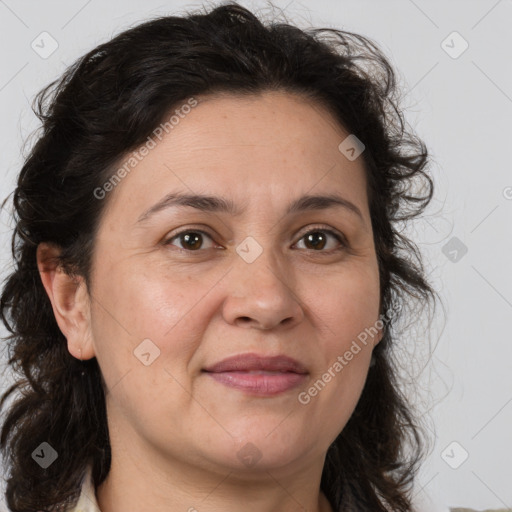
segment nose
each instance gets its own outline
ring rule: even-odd
[[[294,290],[295,278],[291,269],[285,267],[284,262],[279,260],[270,249],[265,249],[255,260],[249,263],[240,256],[235,259],[234,267],[229,273],[226,297],[223,303],[223,317],[227,323],[241,327],[254,328],[264,330],[276,329],[280,327],[290,328],[301,322],[304,317],[304,309]]]

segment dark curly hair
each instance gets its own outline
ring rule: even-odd
[[[353,414],[327,452],[320,485],[335,511],[412,511],[412,484],[430,441],[412,404],[399,389],[398,365],[391,351],[396,334],[394,327],[413,302],[425,307],[436,302],[436,294],[426,278],[421,255],[416,245],[403,233],[402,224],[423,212],[433,196],[433,183],[426,170],[429,158],[426,146],[408,126],[399,105],[400,94],[395,71],[376,44],[362,35],[331,28],[301,28],[276,20],[265,24],[248,10],[232,1],[206,11],[154,18],[124,32],[78,59],[63,75],[38,93],[33,108],[43,127],[20,172],[13,196],[15,227],[11,243],[15,267],[3,284],[0,306],[1,318],[8,330],[9,364],[19,377],[0,400],[0,410],[16,390],[20,395],[9,405],[1,430],[0,445],[7,469],[6,499],[11,512],[55,511],[77,499],[86,464],[91,463],[94,485],[99,487],[109,472],[111,460],[103,378],[96,358],[82,362],[70,355],[64,335],[59,329],[37,269],[36,249],[43,241],[61,248],[59,264],[71,275],[80,275],[89,284],[96,229],[108,199],[99,201],[93,191],[106,182],[125,155],[141,145],[174,107],[193,95],[224,93],[247,95],[276,90],[292,93],[327,107],[344,128],[364,143],[363,162],[367,178],[367,192],[379,270],[382,315],[398,304],[405,306],[387,323],[384,336],[373,352],[375,360]],[[31,453],[43,441],[57,449],[59,462],[43,469],[32,460]]]

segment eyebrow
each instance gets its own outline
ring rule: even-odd
[[[154,205],[142,213],[138,218],[137,223],[143,222],[153,215],[163,210],[174,207],[182,208],[187,207],[193,208],[203,212],[212,213],[220,212],[238,216],[244,212],[246,208],[239,208],[229,199],[216,196],[196,194],[170,193]],[[287,215],[310,210],[322,210],[334,207],[342,207],[358,216],[364,221],[363,215],[360,210],[356,205],[340,196],[332,194],[325,195],[305,195],[293,201],[288,207],[286,213]]]

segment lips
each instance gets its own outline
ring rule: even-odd
[[[242,354],[225,359],[203,370],[207,375],[225,386],[239,390],[251,395],[264,396],[273,396],[292,389],[304,382],[308,373],[307,369],[298,361],[283,355],[271,357],[266,357],[255,354]]]
[[[253,371],[270,372],[290,372],[300,374],[308,374],[307,369],[297,361],[287,356],[281,355],[270,357],[261,356],[257,354],[250,353],[246,354],[236,355],[225,359],[209,367],[205,368],[205,371],[213,373],[232,372],[249,372]]]

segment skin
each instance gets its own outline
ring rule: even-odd
[[[239,512],[241,502],[247,512],[332,511],[319,485],[327,449],[348,421],[358,401],[368,373],[372,348],[382,339],[381,331],[315,396],[305,406],[297,398],[346,352],[363,329],[373,326],[379,317],[379,276],[368,205],[362,156],[350,162],[337,147],[349,135],[321,105],[289,93],[274,91],[248,97],[221,95],[198,98],[199,103],[107,196],[94,248],[90,290],[81,278],[73,279],[46,261],[59,250],[42,243],[38,249],[38,265],[60,329],[67,338],[70,355],[85,360],[96,356],[107,386],[106,397],[112,456],[111,472],[95,492],[102,512],[139,511]],[[300,361],[309,370],[304,385],[271,397],[256,396],[216,382],[201,369],[231,355],[252,352],[265,355],[285,354]],[[224,197],[245,210],[238,216],[223,212],[207,213],[189,207],[164,209],[138,224],[138,217],[171,192],[199,193]],[[306,194],[336,194],[355,204],[362,216],[338,206],[286,215],[287,204]],[[148,337],[160,350],[159,356],[146,367],[133,352]],[[251,264],[240,256],[235,249],[250,235],[263,251]],[[260,459],[249,467],[237,454],[249,442]],[[180,229],[190,227],[189,232],[205,231],[198,244],[173,235]],[[324,235],[326,242],[309,242],[305,234],[312,229]],[[324,231],[328,228],[345,236],[347,247]]]

